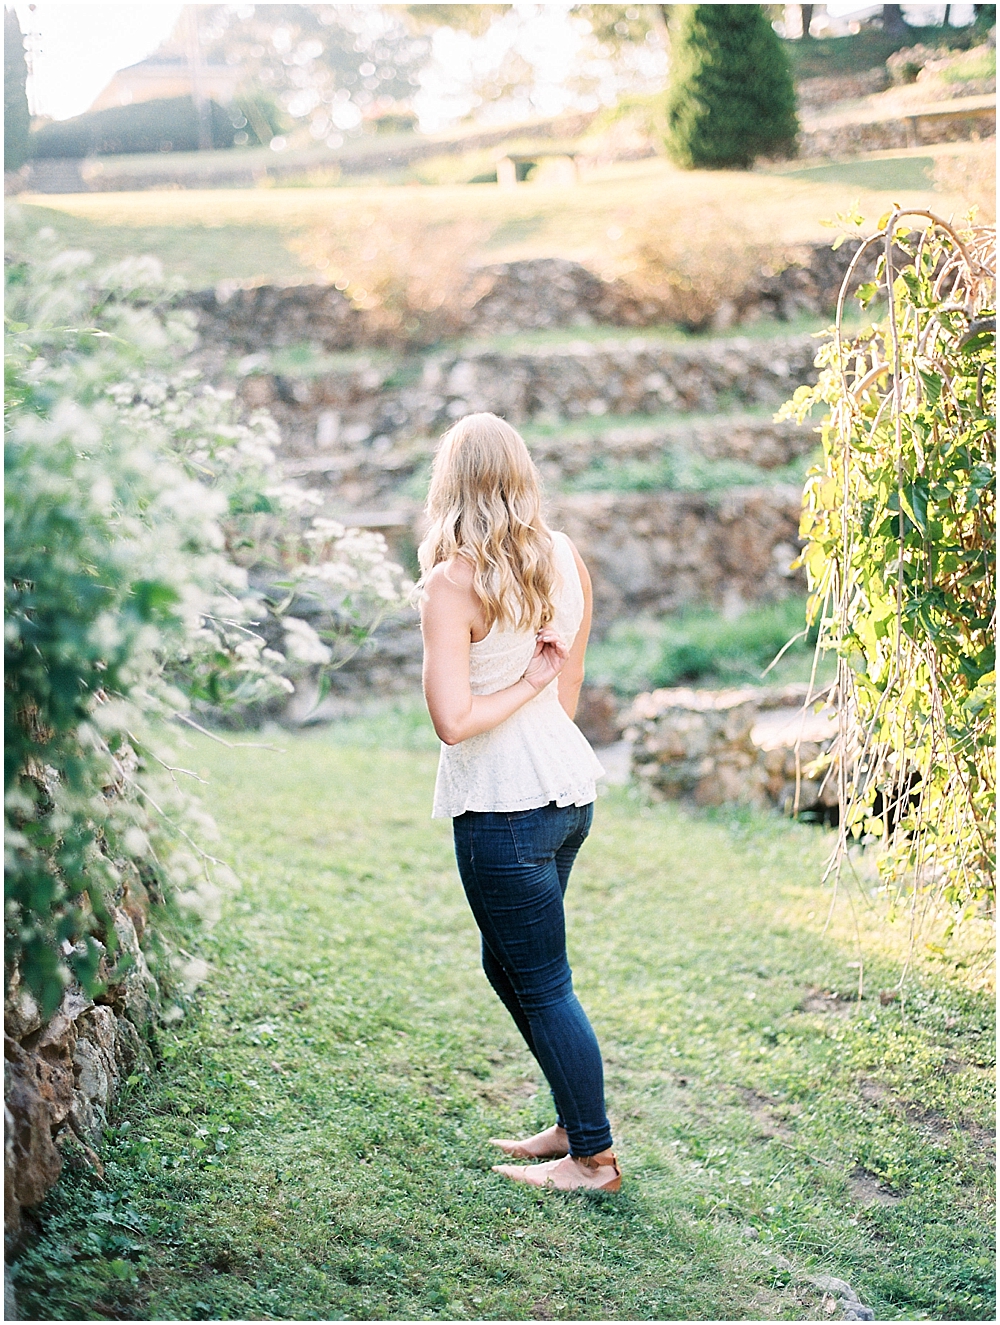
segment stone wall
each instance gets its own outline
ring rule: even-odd
[[[5,992],[5,1233],[8,1244],[19,1235],[22,1210],[36,1207],[59,1177],[65,1162],[83,1164],[103,1173],[97,1153],[112,1104],[123,1081],[136,1071],[149,1071],[149,1054],[140,1032],[150,1019],[156,986],[140,946],[148,912],[148,900],[137,878],[110,912],[118,944],[116,962],[126,973],[114,980],[104,958],[100,976],[110,982],[94,1002],[77,985],[68,988],[56,1013],[46,1020],[15,970]]]
[[[853,74],[810,78],[799,81],[795,87],[799,112],[822,111],[839,102],[858,99],[884,91],[890,84],[891,78],[890,71],[885,63]]]
[[[700,457],[707,461],[738,461],[765,471],[784,466],[812,452],[819,442],[813,428],[788,421],[776,423],[770,415],[734,414],[683,417],[646,424],[634,421],[594,431],[583,425],[549,434],[528,431],[528,446],[550,493],[575,483],[596,466],[607,469],[635,462],[653,463],[667,454]],[[357,435],[345,428],[335,451],[327,442],[313,454],[289,458],[284,469],[289,477],[306,478],[321,488],[327,484],[341,502],[363,512],[379,512],[406,525],[418,505],[414,480],[428,468],[436,445],[436,438],[389,439],[389,445],[372,446],[372,439],[354,440]]]
[[[654,799],[681,799],[703,806],[737,803],[829,818],[837,803],[836,782],[814,768],[815,762],[832,748],[836,733],[836,714],[822,703],[805,706],[808,690],[804,685],[776,689],[751,688],[722,691],[666,689],[638,696],[624,717],[626,739],[632,740],[632,773]]]
[[[64,193],[133,191],[151,189],[202,189],[216,187],[253,187],[314,179],[329,184],[339,176],[368,176],[398,171],[417,162],[452,152],[469,152],[502,145],[511,138],[509,125],[433,136],[408,133],[350,138],[339,150],[320,146],[277,153],[266,149],[150,154],[135,157],[41,158],[28,162],[17,181],[16,191]],[[593,120],[596,112],[575,112],[523,126],[523,132],[543,145],[553,140],[573,139],[585,132]]]
[[[578,263],[561,259],[535,259],[480,267],[460,276],[445,320],[454,335],[484,337],[557,327],[605,325],[643,327],[665,321],[665,307],[622,280],[606,281]],[[384,324],[351,304],[347,297],[328,284],[261,285],[248,287],[224,282],[214,289],[191,292],[183,301],[197,312],[200,332],[205,341],[237,354],[262,353],[279,346],[311,341],[329,351],[386,345]],[[794,246],[774,269],[747,269],[735,274],[731,296],[722,306],[722,317],[739,321],[767,315],[787,319],[802,311],[824,314],[831,312],[855,246],[847,243],[834,253],[827,243]]]
[[[484,409],[500,414],[517,427],[534,421],[554,423],[611,415],[728,411],[742,407],[778,407],[800,384],[815,381],[816,340],[802,335],[756,340],[738,337],[694,342],[673,342],[639,335],[628,340],[581,341],[505,352],[486,348],[435,354],[404,364],[361,353],[334,370],[292,380],[251,362],[238,388],[247,408],[269,408],[281,428],[288,457],[317,459],[326,454],[335,473],[351,448],[366,447],[376,456],[393,448],[396,442],[437,436],[461,415]]]
[[[819,123],[800,135],[799,154],[801,158],[848,157],[863,153],[953,142],[978,141],[996,137],[996,118],[995,97],[967,98],[967,106],[958,100],[921,111],[899,113],[888,118],[843,117],[839,122],[832,117],[829,123]]]
[[[662,613],[704,603],[735,612],[750,602],[783,598],[802,589],[800,574],[789,569],[799,550],[798,528],[801,502],[800,489],[786,484],[769,488],[739,488],[716,494],[668,492],[571,494],[551,500],[548,508],[554,526],[565,531],[576,543],[594,578],[595,629],[599,632],[616,619],[641,612]]]

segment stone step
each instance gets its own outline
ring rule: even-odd
[[[647,421],[640,416],[596,430],[570,426],[550,434],[529,426],[525,435],[534,459],[549,482],[563,483],[585,473],[597,464],[612,466],[631,462],[650,463],[669,453],[685,453],[707,461],[735,461],[767,471],[784,466],[816,450],[818,439],[811,423],[803,426],[790,421],[775,422],[771,410],[757,413],[743,412],[665,416]]]
[[[618,416],[725,411],[757,407],[776,408],[801,384],[815,380],[816,340],[808,334],[760,340],[739,337],[674,343],[636,336],[627,341],[579,342],[514,351],[482,350],[432,355],[401,372],[398,363],[354,356],[343,370],[297,378],[263,370],[259,362],[240,383],[240,394],[248,407],[267,407],[273,412],[286,439],[286,453],[304,458],[361,445],[390,450],[396,440],[435,436],[464,414],[485,410],[500,414],[516,426]]]
[[[543,418],[550,421],[617,414],[654,414],[665,410],[692,411],[760,404],[777,405],[800,383],[813,380],[816,343],[812,337],[799,335],[762,341],[741,338],[674,343],[636,337],[624,342],[579,342],[507,353],[495,350],[471,351],[453,360],[429,361],[423,380],[423,388],[438,391],[445,419],[484,409],[499,413],[516,425]]]
[[[776,423],[770,410],[759,413],[664,415],[647,420],[637,415],[601,427],[572,425],[554,432],[525,428],[526,440],[550,494],[585,486],[590,490],[664,487],[715,490],[724,487],[766,484],[768,471],[778,471],[814,452],[818,440],[812,426],[785,421]],[[404,506],[423,498],[421,477],[426,475],[438,439],[427,437],[409,440],[383,439],[376,447],[367,442],[344,443],[335,450],[325,449],[314,455],[290,457],[285,464],[286,475],[329,490],[332,498],[353,507],[374,507],[404,498]],[[685,481],[670,482],[668,461]],[[647,466],[649,475],[635,473]],[[745,467],[744,476],[732,472]]]

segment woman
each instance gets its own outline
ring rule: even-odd
[[[558,1116],[555,1125],[526,1140],[493,1142],[512,1157],[544,1161],[533,1165],[497,1165],[493,1170],[514,1181],[566,1190],[618,1190],[621,1180],[604,1106],[602,1061],[596,1037],[573,991],[566,954],[563,898],[573,861],[589,830],[600,764],[573,720],[581,684],[592,605],[589,575],[569,538],[550,531],[542,520],[538,474],[520,435],[501,418],[485,413],[464,417],[445,434],[435,459],[427,509],[431,527],[420,547],[425,697],[442,746],[433,817],[452,817],[458,870],[482,937],[482,959],[487,978],[508,1010],[551,1085]]]

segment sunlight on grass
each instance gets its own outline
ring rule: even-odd
[[[54,224],[69,240],[104,252],[149,251],[194,282],[233,279],[325,279],[329,261],[352,262],[364,249],[375,223],[404,243],[433,226],[438,244],[451,248],[457,260],[478,263],[547,256],[568,257],[611,272],[631,242],[629,232],[647,216],[661,226],[695,238],[703,229],[729,223],[750,242],[789,243],[829,238],[819,221],[844,209],[842,180],[751,172],[677,170],[660,158],[596,168],[573,188],[531,183],[510,191],[482,185],[237,189],[34,196],[22,195],[16,204],[32,224]],[[875,219],[898,197],[899,182],[882,183],[878,174],[858,183],[856,198],[862,214]],[[932,186],[913,177],[898,200],[909,204],[928,200]],[[946,210],[956,202],[946,195],[936,200]]]

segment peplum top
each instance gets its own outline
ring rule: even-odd
[[[586,738],[559,703],[557,677],[497,727],[451,746],[442,744],[432,811],[433,818],[455,817],[467,811],[496,812],[528,810],[555,802],[558,806],[590,804],[596,797],[596,780],[605,772]],[[499,628],[495,622],[488,634],[470,648],[470,682],[473,695],[489,695],[515,684],[523,675],[536,647],[535,631]],[[552,627],[571,648],[584,612],[584,595],[571,544],[564,534],[552,533],[557,577]]]

